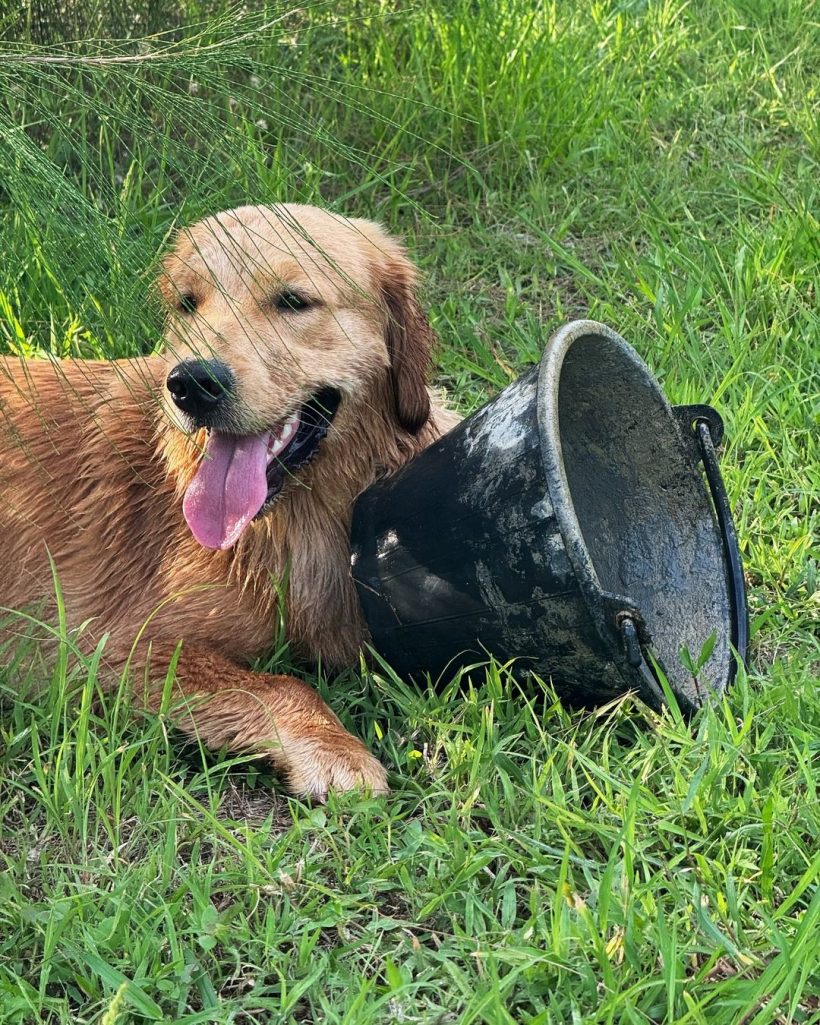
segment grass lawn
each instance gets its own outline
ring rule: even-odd
[[[674,402],[713,402],[723,413],[729,438],[721,461],[747,564],[752,624],[751,668],[722,702],[685,724],[673,710],[659,717],[630,697],[599,711],[567,711],[548,691],[525,695],[496,667],[473,689],[422,690],[368,669],[318,681],[332,705],[392,769],[390,800],[333,799],[323,808],[288,799],[259,766],[183,748],[165,722],[140,718],[115,696],[97,703],[95,664],[22,673],[18,650],[6,650],[0,682],[0,1023],[470,1023],[501,1025],[820,1022],[820,717],[816,525],[818,504],[820,11],[806,0],[416,1],[400,12],[385,0],[229,7],[214,0],[63,4],[62,25],[38,13],[58,5],[10,4],[0,16],[0,345],[26,355],[124,356],[150,350],[160,335],[157,313],[146,299],[151,269],[175,225],[240,202],[296,198],[379,219],[407,237],[426,274],[424,297],[441,337],[437,377],[466,413],[517,376],[560,322],[584,314],[609,323],[640,350]]]

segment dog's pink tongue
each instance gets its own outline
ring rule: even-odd
[[[196,474],[185,494],[183,501],[184,516],[194,536],[202,546],[212,549],[226,549],[232,546],[265,502],[268,488],[266,474],[269,432],[253,436],[231,437],[212,431],[208,439],[204,454]]]

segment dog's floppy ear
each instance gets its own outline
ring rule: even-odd
[[[395,254],[381,268],[381,290],[387,313],[386,341],[390,362],[390,375],[396,413],[400,425],[409,433],[417,434],[429,419],[430,403],[427,387],[427,376],[435,334],[417,299],[415,290],[416,270],[404,255]]]

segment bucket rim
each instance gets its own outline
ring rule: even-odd
[[[609,343],[623,359],[638,370],[668,416],[671,430],[677,437],[679,430],[671,405],[650,368],[626,340],[606,324],[589,319],[580,319],[565,324],[551,335],[544,350],[538,371],[537,408],[541,455],[550,499],[568,557],[585,603],[598,633],[627,687],[636,691],[646,703],[658,710],[665,702],[662,686],[643,658],[637,667],[629,662],[618,626],[618,615],[641,615],[632,597],[606,591],[602,586],[583,535],[575,509],[564,463],[560,431],[559,396],[563,363],[571,347],[583,338],[598,337]]]

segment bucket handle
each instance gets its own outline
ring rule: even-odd
[[[716,451],[724,436],[723,420],[713,407],[703,404],[691,404],[671,407],[695,460],[702,463],[716,515],[728,571],[728,593],[731,609],[731,643],[738,658],[732,658],[725,687],[730,686],[736,675],[738,661],[746,667],[749,629],[745,584],[737,534],[732,519],[730,505],[720,471]],[[646,687],[642,692],[651,705],[662,700],[657,681],[644,654],[645,649],[651,652],[651,640],[637,610],[621,607],[615,618],[627,663],[644,674]],[[623,600],[612,594],[613,605]]]
[[[747,667],[749,627],[745,582],[737,533],[733,522],[730,505],[720,470],[716,450],[724,436],[724,424],[719,414],[713,407],[703,404],[673,406],[673,411],[684,431],[694,438],[698,458],[702,462],[719,526],[728,572],[728,584],[732,618],[731,642],[738,658],[732,660],[726,687],[736,678],[737,660]]]

